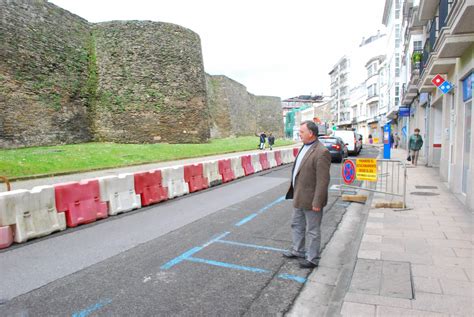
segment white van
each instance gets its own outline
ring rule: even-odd
[[[334,136],[336,136],[342,138],[344,142],[347,146],[349,154],[354,155],[358,155],[360,151],[360,148],[355,131],[345,130],[338,130],[334,131]]]

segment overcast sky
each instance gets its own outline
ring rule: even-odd
[[[367,37],[383,29],[381,22],[385,0],[135,0],[49,0],[53,3],[91,22],[100,22],[114,20],[147,20],[169,22],[189,28],[200,35],[206,73],[214,75],[225,75],[245,85],[249,92],[258,95],[270,95],[286,98],[303,94],[329,94],[329,71],[339,58],[348,53],[352,47],[357,46],[363,36]]]

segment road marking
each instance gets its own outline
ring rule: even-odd
[[[252,214],[243,219],[234,225],[236,226],[240,226],[248,222],[254,218],[259,214],[255,213],[253,214]]]
[[[112,300],[108,299],[104,300],[103,300],[85,309],[78,312],[72,314],[72,317],[85,317],[89,315],[93,312],[99,309],[112,302]]]
[[[270,208],[279,203],[285,200],[285,196],[282,196],[277,199],[269,204],[263,207],[255,213],[252,214],[239,221],[239,222],[234,225],[238,227],[250,221],[254,218],[259,214],[263,213]]]
[[[225,240],[217,240],[216,242],[220,243],[229,244],[240,246],[253,248],[258,249],[268,250],[273,251],[282,252],[286,251],[286,250],[270,247],[243,243],[233,241]]]
[[[167,263],[162,266],[161,267],[162,270],[166,270],[169,269],[175,265],[187,259],[192,255],[202,250],[204,248],[200,247],[196,247],[187,251],[181,255],[173,259]]]
[[[291,280],[304,284],[306,282],[306,278],[294,275],[288,274],[282,274],[278,275],[278,277],[284,279]]]
[[[222,262],[211,260],[204,259],[198,258],[190,257],[185,260],[189,261],[208,264],[211,265],[221,267],[234,269],[253,272],[258,273],[270,273],[270,271],[258,268],[243,266],[238,265],[229,263]]]
[[[212,239],[208,242],[206,243],[202,246],[203,248],[208,246],[213,243],[220,240],[222,238],[228,235],[229,233],[230,235],[230,232],[226,232],[224,233],[219,235]]]
[[[199,263],[208,264],[214,266],[239,270],[252,272],[257,273],[271,273],[271,271],[263,269],[252,267],[244,266],[228,263],[218,261],[210,260],[199,258],[190,257],[185,260]],[[303,284],[306,282],[306,278],[294,275],[288,274],[280,274],[276,277],[283,279],[295,281]]]
[[[226,232],[222,234],[221,234],[202,245],[203,246],[193,248],[189,250],[177,257],[171,260],[165,264],[160,267],[163,271],[169,269],[175,265],[185,260],[194,254],[200,251],[211,244],[228,235],[231,232]]]
[[[257,213],[262,213],[266,211],[268,209],[281,202],[285,200],[285,196],[282,196],[280,197],[271,203],[260,209]]]

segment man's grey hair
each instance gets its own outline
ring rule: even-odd
[[[319,133],[319,129],[317,125],[312,121],[309,120],[302,122],[301,125],[306,125],[307,128],[311,131],[314,136],[318,137]]]

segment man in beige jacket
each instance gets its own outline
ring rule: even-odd
[[[313,121],[304,121],[300,127],[300,137],[304,144],[300,150],[293,166],[291,185],[285,199],[293,199],[294,212],[291,226],[292,228],[292,238],[293,242],[292,249],[283,253],[283,256],[287,258],[300,258],[300,267],[305,268],[313,268],[317,266],[320,253],[321,233],[321,222],[323,215],[323,207],[326,206],[328,198],[328,189],[330,181],[330,174],[331,156],[328,150],[318,139],[318,127]],[[306,239],[306,230],[308,234],[308,239]]]

